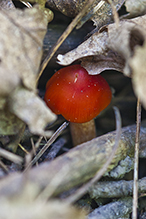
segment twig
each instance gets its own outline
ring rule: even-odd
[[[35,157],[37,155],[36,150],[36,148],[32,137],[31,140],[32,150]],[[36,166],[38,166],[38,162],[36,162]],[[42,137],[42,136],[41,135],[41,137]]]
[[[34,158],[28,165],[24,171],[24,172],[28,170],[31,166],[35,164],[43,154],[50,146],[56,139],[61,133],[68,125],[70,123],[64,122],[57,130],[48,141],[44,146]]]
[[[38,187],[39,191],[42,191],[45,187],[50,185],[50,191],[55,191],[51,196],[55,196],[70,189],[85,183],[93,177],[94,177],[97,171],[100,170],[109,157],[109,155],[113,149],[115,142],[116,131],[114,131],[101,136],[96,138],[90,141],[71,149],[66,153],[59,156],[51,162],[46,162],[39,166],[31,169],[27,172],[27,183],[35,183]],[[118,165],[119,161],[124,160],[129,154],[132,158],[134,156],[135,136],[137,126],[133,125],[122,128],[121,138],[120,139],[119,146],[112,162],[109,166],[107,172],[111,171],[114,168]],[[24,178],[24,174],[21,173],[11,174],[7,178],[7,184],[4,180],[0,181],[0,197],[3,193],[8,196],[12,194],[17,188],[17,192],[22,191],[22,186],[20,186],[20,182],[23,182]],[[58,186],[56,188],[57,182],[55,182],[55,185],[50,184],[55,177],[57,181],[58,179],[56,176],[63,168],[63,177],[59,178]],[[142,128],[141,135],[142,145],[146,140],[146,129]],[[23,187],[23,191],[28,188]]]
[[[6,174],[10,173],[9,172],[9,171],[6,165],[0,160],[0,166],[3,170],[5,173]]]
[[[128,181],[124,180],[121,180],[117,181],[104,181],[98,182],[89,189],[88,191],[91,198],[94,199],[98,200],[98,198],[120,198],[128,196],[131,196],[133,192],[133,180]],[[143,178],[138,180],[138,190],[139,194],[141,194],[146,193],[146,177]]]
[[[28,8],[32,8],[32,6],[29,2],[21,1],[21,0],[19,1],[23,3],[21,4],[23,4]]]
[[[138,97],[137,104],[137,121],[136,132],[135,149],[134,167],[134,179],[133,188],[134,186],[133,193],[133,206],[132,219],[137,219],[137,215],[138,199],[138,171],[139,155],[139,151],[140,137],[140,133],[141,117],[141,106],[139,98]]]
[[[51,148],[49,152],[45,158],[45,161],[50,161],[54,159],[60,150],[65,144],[67,142],[65,138],[59,138],[58,141],[54,142],[52,147]]]
[[[26,163],[25,161],[25,167],[27,167],[31,162],[33,155],[36,155],[36,151],[40,145],[40,144],[42,140],[43,136],[40,136],[36,143],[35,142],[35,146],[33,140],[31,137],[32,150],[26,155],[25,159]]]
[[[27,154],[29,154],[29,152],[19,143],[18,145],[21,149],[23,151]]]
[[[134,169],[134,158],[130,156],[128,156],[124,159],[119,161],[118,165],[113,169],[110,171],[105,173],[104,176],[104,177],[108,177],[114,179],[120,179],[124,177],[125,175],[126,174],[130,172],[130,171]]]
[[[117,129],[116,131],[115,144],[111,153],[109,156],[108,160],[105,163],[99,171],[97,171],[97,172],[93,179],[86,184],[80,188],[72,195],[67,198],[66,197],[66,201],[69,203],[73,203],[74,202],[87,192],[88,188],[92,186],[95,182],[99,180],[106,171],[112,160],[114,156],[119,145],[119,142],[121,134],[121,118],[120,113],[117,107],[114,107],[115,114],[116,118],[116,129]]]
[[[130,214],[132,210],[132,198],[130,197],[126,197],[128,198],[123,198],[108,204],[100,207],[96,209],[91,213],[89,214],[88,219],[93,219],[97,218],[98,219],[102,218],[107,219],[111,218],[115,219],[122,218],[126,218],[124,217],[128,215],[126,214]]]
[[[68,36],[84,15],[90,6],[95,0],[88,0],[86,5],[85,5],[81,11],[74,19],[69,25],[67,28],[60,37],[56,43],[49,52],[47,56],[44,60],[40,68],[40,70],[37,80],[38,81],[43,72],[46,67],[48,63],[51,59],[57,50]]]
[[[22,164],[23,160],[23,158],[19,156],[8,151],[1,148],[0,149],[0,156],[1,156],[13,162],[18,164]]]

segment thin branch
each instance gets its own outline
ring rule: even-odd
[[[98,182],[91,187],[88,191],[89,194],[92,199],[96,199],[97,200],[102,198],[106,199],[107,198],[120,198],[130,196],[132,196],[133,190],[133,180],[128,181],[126,180],[119,180],[117,181],[102,181]],[[138,180],[138,190],[139,194],[141,194],[146,193],[146,177],[143,178]]]
[[[114,131],[94,139],[69,150],[68,152],[61,155],[52,161],[50,162],[46,162],[42,165],[33,168],[27,172],[27,177],[28,183],[32,183],[37,184],[39,191],[41,191],[50,185],[50,191],[54,191],[51,196],[55,196],[70,189],[85,183],[93,177],[94,177],[97,171],[100,170],[109,157],[109,155],[113,149],[115,142],[116,131]],[[135,125],[122,128],[121,138],[120,139],[119,146],[112,162],[108,168],[108,172],[118,165],[119,161],[123,160],[129,155],[133,158],[134,152],[136,127]],[[20,181],[22,182],[25,174],[19,173],[14,174],[7,177],[8,182],[4,184],[0,184],[0,195],[4,194],[8,196],[10,194],[17,189],[18,192],[22,187],[20,187]],[[143,145],[146,140],[146,130],[142,128],[141,133],[141,141]],[[27,190],[24,185],[23,191]],[[63,173],[59,179],[59,177],[61,172]]]
[[[5,164],[0,160],[0,166],[3,170],[5,173],[6,174],[10,173],[9,172],[9,170]]]
[[[39,160],[39,159],[50,146],[62,132],[68,125],[70,123],[64,122],[57,130],[48,141],[39,152],[34,158],[28,165],[25,170],[26,171]]]
[[[134,186],[133,191],[133,206],[132,219],[137,219],[137,215],[138,199],[138,169],[139,157],[139,153],[140,137],[140,133],[141,117],[141,106],[139,98],[138,97],[137,104],[137,121],[136,132],[135,149],[134,167],[134,179],[133,188]]]
[[[0,156],[9,160],[13,162],[18,164],[22,164],[23,160],[23,158],[6,150],[1,148],[0,149]]]
[[[92,212],[88,215],[88,219],[93,219],[97,218],[98,219],[102,218],[107,219],[111,218],[115,219],[122,218],[128,218],[126,217],[127,215],[129,219],[129,214],[131,213],[132,209],[132,198],[130,197],[125,197],[127,198],[122,198],[116,201],[114,201],[105,205],[101,206],[97,208]]]

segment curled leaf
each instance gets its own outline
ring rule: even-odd
[[[69,52],[64,55],[58,55],[57,59],[60,61],[58,63],[62,65],[68,65],[75,61],[76,60],[85,57],[98,55],[98,56],[102,55],[106,55],[107,50],[108,52],[107,41],[108,35],[106,31],[100,34],[97,32],[91,36],[91,37],[81,44],[75,49]]]
[[[89,74],[97,74],[106,69],[112,69],[124,72],[125,75],[130,76],[131,74],[131,69],[129,66],[129,59],[133,56],[134,48],[138,45],[142,45],[143,41],[144,41],[145,31],[146,16],[142,16],[131,20],[120,21],[118,28],[115,24],[108,25],[107,28],[103,28],[102,32],[98,32],[94,34],[88,39],[80,45],[75,49],[69,52],[64,55],[58,55],[59,64],[64,65],[68,65],[78,59],[82,61],[83,66],[89,70]]]
[[[114,69],[120,71],[122,71],[124,67],[124,61],[122,57],[117,53],[113,51],[108,48],[108,33],[106,29],[105,31],[104,31],[100,33],[97,32],[91,36],[91,37],[81,44],[75,49],[69,52],[64,55],[58,55],[59,64],[64,65],[68,65],[75,61],[76,60],[80,59],[82,62],[82,64],[87,70],[92,75],[101,73],[101,71],[109,69]]]
[[[9,110],[23,121],[28,125],[31,132],[39,135],[44,134],[43,131],[43,130],[45,127],[49,122],[53,122],[56,118],[56,115],[49,110],[49,108],[45,105],[44,101],[40,98],[32,91],[30,91],[22,87],[18,88],[13,92],[9,98],[8,102]]]

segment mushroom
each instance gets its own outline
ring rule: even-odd
[[[109,105],[112,97],[112,94],[109,86],[105,79],[100,75],[89,75],[87,71],[80,65],[73,65],[61,69],[55,73],[47,83],[46,87],[46,91],[44,99],[48,107],[56,114],[61,114],[66,120],[70,121],[70,128],[73,142],[74,146],[79,144],[90,140],[96,137],[96,133],[95,129],[94,118],[104,109]]]

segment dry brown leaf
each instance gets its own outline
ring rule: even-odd
[[[69,52],[64,55],[58,55],[59,64],[64,65],[68,65],[75,61],[75,60],[80,59],[82,62],[82,64],[87,70],[92,75],[101,73],[101,71],[108,69],[114,69],[120,71],[122,71],[124,67],[124,62],[120,55],[118,53],[114,52],[108,48],[108,34],[107,29],[100,33],[97,32],[91,36],[91,37],[81,44],[75,49]]]
[[[94,23],[94,24],[98,29],[104,25],[106,25],[112,22],[113,22],[112,8],[111,8],[110,4],[105,1],[99,0],[95,0],[94,2],[88,10],[84,17],[81,20],[78,25],[78,29],[79,28],[88,20],[91,19]],[[67,16],[71,17],[75,17],[82,9],[85,5],[87,1],[81,0],[47,0],[47,5],[52,8],[58,10]],[[125,0],[113,0],[113,3],[117,10],[119,10]]]
[[[104,25],[106,25],[113,22],[113,13],[111,5],[105,1],[102,7],[94,13],[92,17],[92,22],[93,20],[94,24],[98,29]],[[113,2],[112,0],[113,4],[118,12],[118,10],[119,10],[125,1],[126,0],[113,0]]]
[[[124,16],[129,18],[131,17],[135,17],[140,15],[144,15],[146,12],[146,0],[137,0],[139,1],[131,0],[126,0],[125,5],[126,7],[126,11],[129,12],[128,16]]]
[[[1,33],[0,36],[0,53],[1,55],[0,72],[4,71],[5,72],[10,72],[9,77],[13,82],[13,77],[18,77],[17,82],[21,80],[24,85],[29,89],[36,89],[36,80],[40,63],[40,61],[42,54],[42,50],[43,38],[46,32],[47,24],[48,22],[42,11],[36,8],[32,9],[26,9],[25,11],[19,10],[15,10],[9,11],[1,10],[0,13]],[[4,80],[0,80],[2,84]],[[1,88],[1,83],[0,86]]]
[[[84,57],[94,56],[98,56],[102,55],[106,56],[106,52],[108,51],[107,42],[108,35],[106,31],[103,32],[99,34],[98,32],[97,32],[91,36],[91,37],[81,44],[75,49],[69,52],[64,55],[58,55],[57,58],[59,61],[58,63],[62,65],[68,65],[75,61],[76,60],[80,59]]]
[[[10,194],[10,190],[8,189],[9,196],[2,195],[0,199],[0,218],[9,219],[9,218],[14,219],[41,219],[85,219],[85,211],[81,210],[80,210],[64,201],[54,200],[52,199],[48,201],[46,201],[43,199],[39,199],[37,198],[40,193],[40,189],[37,184],[26,181],[26,179],[24,175],[22,180],[20,180],[19,188],[16,188],[16,192]]]
[[[35,134],[44,135],[44,131],[43,130],[45,127],[49,122],[53,122],[56,118],[56,115],[52,113],[50,109],[46,106],[45,102],[40,98],[32,91],[30,91],[22,87],[18,87],[10,96],[8,100],[8,107],[10,111],[11,112],[18,117],[28,125],[31,132]]]
[[[91,141],[85,143],[73,148],[66,153],[60,156],[51,162],[49,163],[45,162],[45,163],[29,170],[23,174],[18,172],[11,174],[5,178],[0,180],[0,197],[6,197],[8,198],[13,195],[21,194],[22,192],[26,193],[26,184],[23,183],[27,179],[27,184],[33,184],[33,187],[38,185],[39,192],[42,191],[43,195],[41,195],[41,199],[42,197],[48,198],[50,194],[53,196],[57,194],[63,193],[65,191],[80,185],[86,182],[91,179],[107,160],[114,146],[115,142],[115,138],[116,132],[111,132],[104,135],[96,138]],[[128,127],[122,128],[122,133],[121,138],[118,149],[114,158],[107,171],[109,172],[119,164],[119,161],[124,160],[127,156],[134,157],[134,150],[135,138],[136,126],[130,126]],[[146,142],[146,129],[141,127],[141,132],[140,153],[141,155],[141,149],[144,156],[146,149],[145,140]],[[119,177],[121,176],[121,171],[115,174]],[[123,177],[123,170],[122,175]]]
[[[125,75],[130,76],[131,74],[131,70],[129,67],[129,60],[132,56],[134,52],[135,47],[142,44],[144,40],[145,31],[146,31],[145,27],[146,21],[146,16],[141,16],[143,17],[140,17],[130,20],[121,21],[119,26],[118,28],[113,24],[109,25],[108,28],[108,35],[109,33],[108,42],[108,47],[112,50],[118,53],[124,58],[125,62],[125,66],[124,71]]]
[[[129,64],[132,69],[132,81],[134,86],[134,90],[136,94],[140,99],[145,109],[146,109],[146,76],[146,41],[143,46],[135,48],[134,55],[131,59]]]
[[[60,201],[50,201],[50,202],[30,201],[29,198],[23,200],[17,199],[19,200],[12,199],[8,200],[4,198],[0,199],[0,218],[9,219],[9,218],[14,219],[18,218],[21,219],[48,219],[85,219],[85,213],[82,211],[64,202]]]
[[[7,11],[2,9],[0,12],[0,21],[1,25],[0,30],[1,30],[0,39],[0,107],[1,113],[0,120],[1,128],[0,126],[1,134],[6,135],[12,135],[17,134],[21,130],[24,125],[24,121],[27,124],[32,132],[39,134],[43,133],[44,128],[48,122],[54,121],[56,117],[46,106],[43,101],[37,95],[36,88],[37,84],[36,82],[37,76],[42,54],[43,39],[47,29],[48,21],[48,15],[46,16],[44,12],[36,6],[36,7],[29,9],[22,10],[16,9]],[[49,22],[52,19],[52,14],[50,14]]]
[[[146,33],[146,15],[142,16],[134,19],[121,22],[120,21],[120,26],[118,29],[113,25],[109,25],[108,31],[109,35],[109,47],[113,50],[119,53],[125,60],[125,67],[123,71],[124,74],[132,77],[133,85],[134,90],[136,94],[140,99],[143,104],[143,105],[146,109],[146,99],[145,95],[146,89],[145,90],[146,78],[146,71],[145,73],[146,65]]]
[[[82,60],[81,64],[88,70],[89,74],[97,74],[106,69],[112,69],[117,70],[123,72],[127,76],[132,77],[134,88],[136,94],[140,99],[146,109],[146,100],[145,95],[146,91],[145,87],[146,81],[145,69],[146,69],[145,63],[146,57],[146,42],[145,44],[146,38],[146,15],[139,17],[129,20],[120,21],[118,28],[115,24],[108,25],[106,29],[104,29],[100,32],[94,34],[88,39],[80,45],[75,49],[71,51],[64,55],[58,55],[59,64],[64,65],[68,65],[78,59]]]
[[[64,65],[68,65],[75,61],[79,59],[83,62],[83,66],[87,67],[87,70],[89,70],[89,74],[97,74],[106,69],[114,69],[125,73],[126,75],[130,76],[131,72],[128,62],[133,54],[135,46],[141,44],[144,38],[145,30],[146,16],[144,16],[129,20],[121,21],[118,28],[117,28],[115,24],[110,24],[104,29],[100,32],[94,34],[88,39],[80,45],[75,49],[69,52],[64,55],[58,55],[59,64]],[[91,68],[93,70],[90,72]],[[85,59],[86,56],[88,59]],[[98,63],[95,62],[98,61]],[[86,61],[87,60],[87,64]]]
[[[98,74],[105,70],[111,70],[109,69],[120,71],[118,72],[122,72],[124,67],[124,61],[119,54],[114,52],[110,50],[106,53],[106,57],[105,55],[95,56],[93,56],[85,58],[82,58],[82,62],[81,62],[84,67],[91,75]]]

